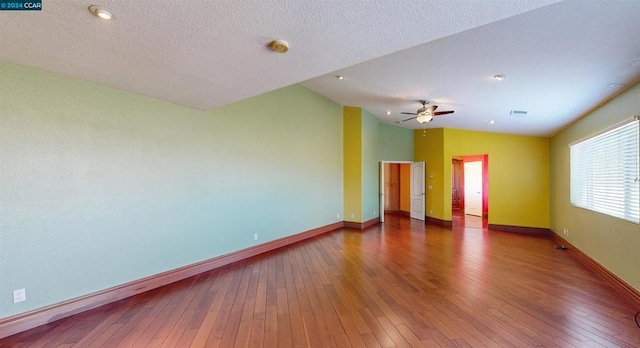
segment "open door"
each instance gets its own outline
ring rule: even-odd
[[[385,197],[384,193],[385,189],[385,174],[384,169],[385,171],[384,165],[385,165],[384,161],[380,161],[379,164],[379,181],[380,179],[379,186],[379,214],[380,222],[383,223],[384,221],[385,213],[384,207]]]
[[[482,216],[483,209],[482,205],[483,195],[483,182],[482,167],[483,163],[480,161],[476,161],[472,162],[464,162],[464,198],[465,214],[469,215]]]
[[[423,221],[425,220],[425,188],[424,190],[425,182],[425,162],[416,162],[411,164],[411,203],[410,214],[411,218],[417,219]]]

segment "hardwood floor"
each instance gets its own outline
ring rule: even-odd
[[[488,228],[488,218],[485,216],[479,217],[481,216],[466,215],[463,210],[452,210],[452,225],[455,229],[456,227],[479,228]]]
[[[636,347],[640,346],[640,330],[635,325],[633,316],[637,310],[610,287],[574,259],[569,252],[555,249],[551,239],[490,231],[479,228],[439,228],[390,214],[384,223],[363,232],[345,229],[329,233],[157,289],[0,340],[0,347],[367,347]]]

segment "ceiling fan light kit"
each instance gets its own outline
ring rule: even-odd
[[[434,116],[438,116],[452,113],[455,111],[450,111],[434,112],[438,107],[437,105],[433,105],[427,108],[426,106],[430,102],[426,100],[419,100],[418,102],[422,104],[422,107],[415,112],[417,113],[412,113],[402,112],[402,114],[410,115],[414,115],[416,116],[401,121],[397,121],[397,123],[403,123],[407,121],[415,119],[420,123],[427,123],[432,121]]]
[[[419,123],[427,123],[433,120],[433,116],[429,114],[424,113],[417,116],[416,119]]]

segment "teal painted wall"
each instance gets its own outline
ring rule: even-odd
[[[285,88],[207,112],[200,111],[8,63],[0,63],[0,318],[59,302],[268,241],[339,221],[335,215],[343,211],[342,172],[342,111],[340,106],[298,85]],[[27,302],[12,304],[12,290],[26,287]],[[253,232],[259,232],[259,241],[253,241]]]
[[[380,216],[379,215],[379,172],[378,167],[379,155],[378,151],[379,123],[375,117],[362,109],[362,221],[365,222]]]
[[[413,161],[414,157],[414,130],[381,123],[379,125],[378,149],[379,153],[379,159],[387,161]]]

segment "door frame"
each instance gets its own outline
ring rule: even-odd
[[[490,214],[490,205],[489,194],[491,190],[490,188],[491,186],[489,182],[491,169],[490,165],[490,161],[491,155],[488,153],[482,153],[478,154],[459,154],[451,156],[451,160],[456,159],[460,159],[464,162],[469,162],[478,161],[482,162],[482,174],[483,178],[482,189],[483,193],[482,202],[482,215],[483,219],[488,219]],[[449,208],[453,215],[453,211],[452,206],[453,205],[449,204]],[[464,216],[464,206],[461,210]],[[453,187],[453,183],[451,183],[451,187]],[[461,172],[464,172],[463,168]],[[452,171],[453,174],[453,168]]]
[[[384,178],[385,180],[384,171],[384,164],[409,164],[416,163],[413,161],[388,161],[380,160],[379,163],[379,209],[380,215],[379,213],[380,222],[384,222]]]

